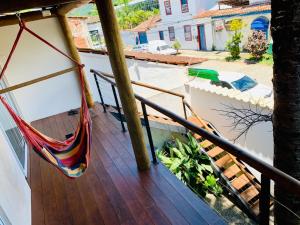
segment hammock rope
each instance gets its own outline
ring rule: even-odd
[[[84,66],[50,43],[27,27],[24,21],[20,20],[19,25],[19,30],[10,52],[0,74],[0,81],[4,75],[21,38],[23,32],[26,31],[33,36],[48,46],[75,63],[78,68],[80,79],[81,98],[80,121],[74,135],[64,141],[56,140],[43,134],[22,119],[7,102],[3,96],[0,96],[0,100],[12,117],[26,140],[32,147],[35,152],[45,160],[54,166],[65,175],[71,178],[75,178],[81,176],[86,170],[89,164],[91,143],[91,120],[84,90],[85,88],[83,74],[82,70]]]

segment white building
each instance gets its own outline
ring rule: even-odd
[[[175,40],[179,41],[183,49],[201,49],[205,50],[207,49],[211,49],[211,44],[202,42],[201,48],[199,44],[199,35],[206,36],[208,35],[208,39],[211,39],[211,34],[205,32],[205,28],[199,26],[194,18],[199,13],[210,9],[217,4],[217,0],[209,1],[187,0],[159,0],[160,10],[160,16],[161,20],[151,27],[144,26],[146,30],[139,30],[135,34],[139,37],[140,43],[146,43],[151,40],[164,40],[171,45]],[[208,23],[207,26],[211,26]],[[135,28],[133,31],[137,31]]]
[[[135,34],[135,40],[138,39],[140,44],[146,43],[151,40],[164,40],[171,45],[176,39],[180,42],[182,49],[203,50],[225,50],[226,42],[230,38],[231,34],[226,25],[233,19],[242,19],[246,25],[242,30],[244,37],[242,45],[246,43],[249,34],[251,30],[262,30],[266,32],[268,38],[270,39],[269,30],[271,11],[269,0],[253,0],[249,1],[249,5],[241,7],[234,7],[218,4],[218,1],[214,1],[208,0],[204,1],[190,0],[160,0],[160,18],[151,18],[138,26],[132,30]]]

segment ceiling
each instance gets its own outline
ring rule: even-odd
[[[6,0],[4,1],[0,1],[0,14],[16,12],[23,10],[31,9],[35,8],[39,8],[50,7],[60,6],[67,3],[80,2],[80,0]]]

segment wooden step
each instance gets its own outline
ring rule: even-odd
[[[243,174],[242,175],[233,180],[231,184],[232,184],[232,185],[235,189],[239,190],[249,183],[250,183],[250,180],[245,176],[247,175]]]
[[[258,201],[254,201],[256,202],[252,204],[251,207],[254,213],[254,214],[259,215],[259,210],[260,212],[259,207],[259,200],[256,200]]]
[[[225,155],[214,163],[220,168],[224,168],[233,161],[230,155],[228,154]]]
[[[234,177],[236,175],[241,172],[241,169],[235,164],[233,164],[233,165],[226,169],[223,173],[228,179],[230,179]]]
[[[207,140],[206,140],[204,141],[203,141],[200,143],[201,147],[205,148],[205,149],[213,145],[213,143]]]
[[[247,202],[248,202],[252,199],[258,195],[259,195],[259,193],[255,187],[256,186],[251,185],[250,187],[245,190],[245,191],[240,194],[241,197]]]
[[[225,151],[219,147],[214,147],[214,148],[208,151],[207,154],[212,158],[216,157],[218,155],[223,152]]]

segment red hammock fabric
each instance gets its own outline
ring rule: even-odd
[[[49,137],[41,133],[20,118],[8,104],[2,96],[0,96],[0,100],[7,109],[27,141],[33,148],[34,151],[38,153],[41,157],[56,167],[66,175],[71,178],[75,178],[80,176],[84,173],[88,166],[90,158],[91,138],[91,120],[86,100],[82,70],[84,66],[80,64],[63,52],[51,44],[28,28],[23,21],[20,21],[20,29],[6,62],[0,74],[0,81],[6,70],[23,32],[25,30],[29,33],[72,61],[77,65],[80,77],[82,100],[80,114],[80,122],[73,136],[64,141],[59,141]]]

